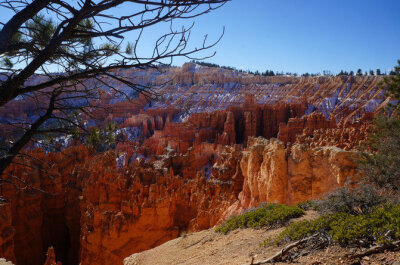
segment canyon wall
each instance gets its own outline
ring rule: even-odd
[[[19,264],[43,264],[48,247],[53,246],[58,260],[62,261],[66,265],[79,263],[80,235],[80,215],[79,196],[81,195],[80,180],[85,163],[90,159],[90,153],[86,148],[74,147],[63,152],[46,154],[39,149],[26,154],[7,169],[9,185],[1,185],[0,190],[0,195],[9,202],[11,213],[10,219],[14,233],[13,239],[15,262]],[[36,158],[32,160],[25,157],[33,157]]]
[[[326,147],[308,148],[301,144],[296,144],[288,147],[282,142],[273,138],[269,140],[261,138],[250,138],[248,143],[249,147],[244,151],[240,162],[240,166],[244,179],[244,184],[236,202],[225,212],[226,216],[244,211],[245,209],[257,207],[260,203],[267,202],[271,202],[287,204],[294,204],[311,199],[317,199],[338,187],[342,186],[347,180],[357,174],[355,159],[355,152],[351,152],[335,147]]]
[[[20,265],[30,264],[41,265],[47,259],[46,264],[83,264],[121,264],[123,259],[133,253],[152,248],[189,231],[206,229],[220,223],[231,215],[266,202],[294,204],[308,199],[315,199],[343,184],[345,180],[357,174],[354,159],[354,150],[367,136],[373,114],[392,100],[384,97],[384,89],[379,84],[381,77],[260,77],[227,70],[187,64],[180,68],[171,68],[159,73],[152,71],[127,71],[127,75],[147,85],[155,85],[154,89],[161,96],[149,102],[140,95],[133,105],[120,101],[114,102],[111,96],[103,99],[104,104],[118,106],[113,113],[96,112],[95,116],[106,122],[115,120],[119,127],[116,135],[122,134],[115,150],[100,153],[75,141],[58,153],[36,149],[27,153],[34,160],[24,159],[19,162],[28,166],[13,164],[7,171],[13,184],[0,186],[0,195],[8,202],[0,204],[0,255]],[[160,85],[172,78],[172,85]],[[16,114],[7,111],[8,118]]]
[[[84,147],[68,149],[56,155],[49,155],[43,158],[48,164],[61,163],[63,176],[55,182],[51,175],[40,175],[41,184],[35,186],[48,191],[48,195],[31,190],[29,200],[27,194],[18,196],[18,204],[10,198],[11,202],[19,206],[14,208],[11,226],[9,221],[7,227],[15,230],[15,235],[9,234],[9,240],[14,240],[15,249],[13,254],[12,245],[7,252],[10,259],[15,255],[17,264],[43,264],[46,251],[49,246],[54,246],[56,259],[66,264],[74,264],[79,257],[81,264],[119,264],[127,256],[133,253],[152,248],[189,231],[197,231],[208,228],[220,223],[232,214],[236,214],[265,202],[275,202],[292,204],[309,199],[314,199],[339,186],[349,177],[355,175],[354,153],[334,147],[325,147],[309,148],[300,144],[287,146],[279,140],[249,137],[248,148],[242,151],[240,145],[220,147],[217,151],[216,162],[209,168],[204,167],[202,163],[196,161],[195,149],[191,148],[184,155],[167,148],[162,155],[153,157],[152,162],[140,159],[121,169],[116,168],[115,153],[111,152],[92,156],[89,150]],[[39,172],[24,173],[27,180],[35,179]],[[61,169],[53,168],[53,174],[59,174]],[[69,158],[68,164],[62,164],[62,159]],[[70,167],[71,161],[76,161]],[[39,253],[35,256],[30,254]]]
[[[190,163],[194,158],[189,156],[187,157],[167,156],[160,160],[150,163],[144,161],[136,162],[122,173],[117,175],[107,172],[107,167],[97,170],[91,169],[91,174],[84,182],[82,215],[81,250],[81,264],[120,264],[123,258],[133,253],[151,248],[177,237],[183,232],[200,230],[208,228],[216,224],[223,210],[229,206],[235,198],[234,184],[221,181],[207,181],[204,176],[190,169]],[[178,165],[182,162],[186,164],[184,168]]]
[[[236,214],[265,202],[272,202],[292,204],[310,199],[315,199],[344,184],[345,180],[357,174],[354,159],[354,152],[345,151],[336,147],[321,147],[311,148],[298,144],[287,147],[283,142],[275,139],[267,140],[261,137],[255,138],[249,137],[248,148],[241,152],[240,147],[227,146],[221,149],[207,179],[205,169],[195,169],[200,165],[195,162],[194,149],[190,149],[186,154],[182,155],[171,150],[150,163],[143,160],[135,162],[118,175],[111,173],[106,169],[115,166],[112,161],[96,160],[107,167],[95,169],[90,167],[91,174],[84,182],[82,216],[81,264],[112,264],[122,262],[121,258],[140,251],[151,248],[176,237],[185,232],[206,229],[220,223],[231,215]]]
[[[204,142],[213,143],[216,145],[226,145],[241,144],[246,145],[248,137],[255,136],[263,136],[267,138],[276,137],[279,130],[279,124],[288,122],[289,119],[303,115],[307,108],[307,105],[300,103],[269,105],[258,105],[251,101],[251,98],[239,107],[232,107],[225,111],[216,111],[209,113],[196,113],[190,116],[183,122],[177,123],[167,122],[161,130],[155,130],[153,135],[144,142],[143,147],[147,154],[161,154],[166,147],[170,147],[180,153],[185,153],[191,147]]]

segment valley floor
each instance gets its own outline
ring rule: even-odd
[[[268,230],[262,229],[257,230],[253,229],[242,229],[231,232],[227,235],[216,233],[213,228],[199,232],[184,235],[178,238],[167,242],[155,248],[140,253],[134,254],[124,260],[124,265],[212,265],[242,265],[246,264],[250,265],[253,256],[255,262],[269,258],[282,248],[275,246],[269,246],[265,247],[259,244],[267,238],[276,236],[284,229],[282,228]],[[343,257],[355,249],[347,249],[334,246],[324,250],[317,251],[307,256],[301,257],[291,262],[294,264],[311,264],[315,265],[324,264],[377,264],[400,265],[400,252],[392,252],[372,255],[359,261],[346,261]],[[310,211],[303,217],[292,220],[295,222],[306,219],[314,219],[317,215],[314,211]],[[274,263],[277,264],[289,264],[287,263]]]

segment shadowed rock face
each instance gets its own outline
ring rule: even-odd
[[[14,242],[15,230],[15,229],[12,224],[12,216],[10,204],[2,203],[0,205],[0,256],[5,259],[11,261],[15,262]]]
[[[76,147],[62,153],[46,155],[43,151],[35,151],[28,153],[38,160],[27,161],[20,159],[15,162],[22,164],[12,164],[7,171],[8,176],[17,176],[20,180],[14,182],[15,186],[9,185],[3,185],[0,191],[1,195],[9,202],[11,224],[14,232],[12,244],[16,264],[43,264],[48,247],[54,246],[57,259],[67,264],[79,264],[80,216],[79,200],[80,190],[80,177],[74,169],[78,167],[80,162],[88,158],[88,149]],[[37,170],[26,170],[22,163],[26,164],[30,168],[38,166]],[[27,187],[23,182],[29,183]]]
[[[164,94],[164,98],[146,105],[139,97],[140,107],[134,108],[119,102],[123,109],[104,120],[122,119],[121,127],[133,131],[131,139],[127,135],[114,151],[98,154],[84,146],[79,145],[71,146],[58,153],[48,153],[38,150],[28,152],[37,160],[22,161],[41,170],[29,170],[17,164],[11,166],[7,172],[29,183],[31,187],[19,191],[8,186],[0,186],[0,194],[9,202],[0,205],[0,255],[19,264],[44,264],[49,246],[47,265],[60,261],[64,264],[121,264],[123,259],[133,253],[155,247],[188,231],[196,231],[212,227],[232,215],[264,202],[274,202],[292,204],[305,200],[317,198],[343,184],[346,179],[356,174],[353,149],[366,137],[372,115],[362,113],[377,111],[390,101],[383,96],[384,90],[378,87],[379,77],[327,77],[305,78],[283,77],[257,77],[220,69],[187,65],[181,68],[172,68],[162,74],[136,71],[127,73],[147,84],[161,84],[168,78],[175,80],[173,85],[155,89]],[[19,188],[24,187],[20,181],[12,180]],[[130,144],[129,139],[139,141]]]

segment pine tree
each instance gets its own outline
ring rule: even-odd
[[[380,188],[391,190],[400,196],[400,129],[399,108],[400,104],[390,107],[395,112],[389,117],[386,115],[379,115],[374,118],[374,126],[370,134],[366,143],[363,147],[363,152],[359,164],[361,170],[367,181]],[[400,60],[398,60],[399,66],[395,67],[395,75],[384,80],[387,87],[388,94],[395,98],[400,98]]]
[[[1,2],[1,8],[13,14],[13,16],[0,16],[0,54],[2,78],[0,78],[0,107],[6,109],[20,98],[30,98],[36,100],[36,109],[31,111],[36,115],[31,120],[15,123],[15,133],[8,133],[5,146],[0,142],[0,186],[2,179],[1,175],[19,153],[35,136],[52,132],[70,133],[73,128],[79,126],[75,121],[67,120],[69,111],[77,110],[87,113],[97,107],[95,102],[99,101],[102,95],[102,87],[115,91],[115,95],[122,94],[130,101],[140,93],[153,96],[148,87],[140,83],[136,83],[124,74],[126,69],[138,69],[157,68],[172,63],[173,58],[192,58],[218,43],[220,38],[213,42],[208,42],[206,35],[201,45],[196,48],[191,49],[188,42],[192,26],[183,24],[178,28],[171,27],[157,37],[152,45],[155,51],[147,56],[136,50],[141,46],[143,33],[165,22],[171,23],[176,20],[190,19],[212,11],[222,6],[228,0],[191,0],[187,1],[165,0],[141,1],[120,0],[90,1],[49,1],[45,0],[23,1],[6,0]],[[87,85],[88,80],[97,81],[106,76],[111,82],[100,81],[101,85],[92,83]],[[130,89],[129,94],[117,88],[123,85]],[[127,39],[130,31],[134,37],[132,45]],[[46,78],[37,78],[35,82],[26,82],[39,75]],[[63,74],[52,73],[50,69],[55,69]],[[126,13],[120,14],[122,7]],[[77,101],[85,102],[78,106]],[[16,139],[8,139],[9,135]]]
[[[400,99],[400,61],[399,59],[398,64],[391,73],[391,77],[387,78],[385,78],[385,82],[387,86],[387,90],[390,94],[391,96],[395,98]]]

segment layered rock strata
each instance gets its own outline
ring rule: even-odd
[[[286,147],[283,142],[275,139],[267,140],[263,138],[249,138],[249,146],[243,153],[240,163],[240,168],[244,178],[242,190],[239,194],[238,199],[227,211],[225,216],[240,212],[249,208],[255,207],[264,202],[272,202],[288,204],[292,204],[311,199],[316,199],[342,185],[350,178],[357,175],[354,152],[345,151],[336,147],[326,147],[308,148],[301,144],[296,144],[290,147]]]
[[[293,204],[304,200],[317,198],[343,184],[346,179],[356,175],[353,150],[362,141],[366,139],[372,115],[363,116],[383,108],[391,99],[385,97],[378,77],[318,77],[310,78],[254,76],[237,72],[187,64],[180,68],[168,68],[164,72],[144,71],[127,71],[126,75],[145,85],[155,85],[155,91],[162,96],[150,102],[139,96],[135,106],[113,99],[113,95],[107,93],[101,104],[120,107],[112,113],[105,114],[100,111],[93,114],[104,122],[117,121],[120,130],[131,131],[117,146],[116,150],[101,154],[82,146],[72,146],[58,153],[47,153],[37,150],[27,153],[36,159],[20,162],[28,165],[30,169],[17,164],[11,166],[6,173],[19,179],[9,179],[14,185],[0,185],[0,195],[8,201],[0,206],[0,255],[19,264],[44,264],[48,247],[55,246],[48,253],[48,265],[60,261],[64,264],[120,264],[125,257],[133,253],[154,247],[183,233],[209,228],[235,214],[265,202]],[[15,103],[16,112],[6,108],[0,109],[3,120],[21,117],[29,110]],[[172,77],[172,85],[156,87]]]
[[[196,231],[209,228],[223,221],[231,215],[265,202],[273,202],[293,204],[308,199],[314,199],[343,184],[346,179],[356,174],[353,159],[354,154],[335,147],[308,148],[300,144],[287,147],[283,142],[275,139],[254,138],[250,137],[248,141],[248,147],[242,152],[240,146],[227,146],[213,151],[215,163],[211,166],[209,158],[196,161],[196,148],[190,148],[186,154],[182,155],[171,149],[164,150],[164,154],[156,157],[150,162],[142,158],[117,171],[114,152],[108,152],[102,155],[93,155],[84,147],[74,148],[55,155],[50,154],[42,158],[49,165],[53,165],[52,174],[62,174],[56,181],[49,175],[42,175],[38,172],[25,173],[25,178],[31,180],[40,175],[40,182],[30,184],[52,193],[48,194],[36,193],[31,189],[29,196],[25,193],[9,199],[14,206],[12,213],[12,224],[7,226],[15,230],[15,235],[10,234],[8,239],[14,241],[14,253],[17,264],[43,264],[47,247],[54,246],[56,259],[66,264],[73,264],[79,258],[80,264],[110,264],[121,263],[123,258],[133,253],[155,247],[188,231]],[[71,161],[60,169],[54,167],[54,162],[61,163],[61,159],[68,157]],[[14,258],[11,247],[7,252],[10,259]],[[20,169],[14,168],[14,175]],[[7,193],[3,190],[3,196],[7,197]]]

